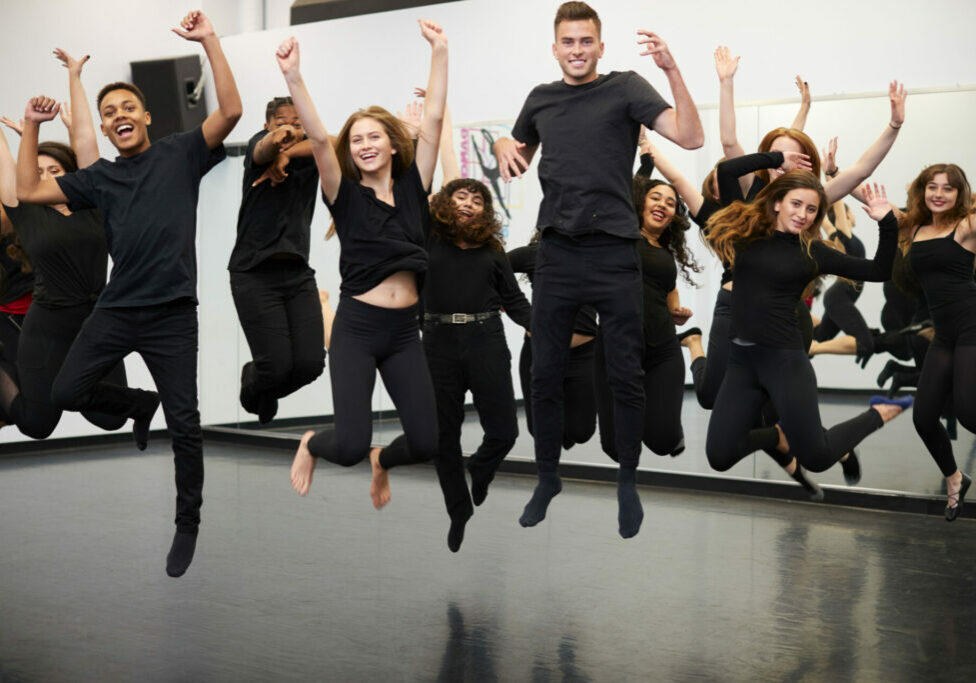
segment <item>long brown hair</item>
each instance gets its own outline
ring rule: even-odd
[[[368,118],[375,120],[382,126],[390,139],[392,146],[396,151],[392,159],[392,175],[399,178],[413,162],[414,150],[412,139],[402,123],[392,114],[384,108],[377,106],[371,106],[365,109],[361,109],[352,114],[345,123],[337,139],[336,146],[336,153],[343,175],[357,182],[361,181],[361,174],[354,162],[350,153],[350,129],[357,121]]]
[[[690,229],[690,222],[687,209],[674,186],[660,179],[650,179],[640,176],[634,176],[633,191],[634,206],[639,220],[643,229],[643,217],[647,196],[655,187],[664,186],[668,187],[673,191],[676,202],[674,216],[658,238],[659,245],[673,255],[680,268],[682,278],[690,285],[696,285],[691,276],[691,272],[698,273],[702,271],[702,266],[697,263],[692,253],[687,250],[687,244],[685,234]]]
[[[955,205],[945,212],[945,218],[951,223],[956,223],[964,219],[969,215],[972,201],[970,185],[964,172],[958,165],[941,163],[928,166],[913,180],[909,187],[905,214],[902,219],[902,225],[907,229],[912,229],[933,223],[933,216],[925,203],[925,188],[937,174],[946,173],[949,184],[958,191]]]
[[[758,152],[769,152],[774,141],[780,137],[787,137],[797,142],[800,146],[802,152],[808,156],[812,167],[812,172],[816,178],[820,178],[821,166],[821,160],[816,146],[810,137],[798,129],[782,127],[770,130],[759,144]],[[768,169],[761,169],[755,173],[766,183],[770,183],[770,174]]]
[[[782,175],[760,191],[753,202],[747,203],[737,201],[709,217],[705,233],[706,242],[722,261],[732,266],[734,262],[736,243],[745,243],[770,236],[775,232],[776,216],[774,205],[782,200],[793,189],[808,189],[816,191],[819,196],[819,207],[814,222],[799,236],[808,254],[813,241],[823,241],[820,236],[820,228],[828,205],[825,192],[817,177],[809,171],[794,170]]]
[[[432,234],[445,242],[454,243],[462,241],[478,246],[487,245],[492,251],[504,252],[504,241],[502,235],[503,226],[495,211],[489,189],[480,181],[470,178],[458,178],[447,183],[430,199],[430,212],[433,220]],[[480,195],[483,202],[483,211],[463,225],[457,222],[457,216],[451,196],[461,188]]]

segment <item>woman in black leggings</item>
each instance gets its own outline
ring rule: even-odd
[[[881,223],[879,245],[873,261],[850,257],[828,246],[817,236],[828,204],[824,190],[813,173],[793,170],[766,186],[750,205],[738,201],[712,216],[706,241],[725,262],[732,264],[736,285],[732,305],[730,364],[717,398],[708,429],[706,453],[712,468],[724,472],[756,449],[789,445],[790,452],[806,469],[823,472],[874,431],[903,410],[903,403],[892,405],[879,397],[872,398],[872,407],[860,415],[826,430],[821,426],[815,378],[792,313],[805,287],[814,277],[831,273],[854,279],[881,281],[888,279],[897,243],[897,223],[883,192],[865,190],[871,217]],[[776,427],[752,429],[755,417],[768,395],[780,418]]]
[[[909,189],[907,212],[900,217],[903,235],[911,239],[909,254],[912,268],[919,280],[935,329],[935,336],[926,353],[916,395],[915,427],[946,480],[948,500],[945,510],[945,520],[953,521],[962,509],[965,496],[972,483],[971,477],[959,470],[953,456],[950,439],[939,418],[948,399],[952,399],[957,420],[968,430],[976,432],[976,286],[973,279],[976,248],[976,221],[970,212],[971,194],[969,183],[962,169],[953,164],[937,164],[928,167],[913,181]]]
[[[317,456],[347,467],[359,463],[369,453],[373,476],[370,493],[374,507],[380,508],[390,500],[388,468],[431,459],[437,452],[437,418],[434,393],[419,335],[419,293],[427,267],[425,244],[429,230],[428,195],[435,167],[446,99],[447,79],[447,42],[438,25],[428,21],[420,21],[421,33],[433,49],[425,111],[415,155],[409,134],[395,116],[378,106],[359,111],[347,120],[334,147],[306,90],[299,68],[298,42],[292,37],[281,44],[276,55],[300,120],[310,141],[322,186],[323,198],[331,211],[340,243],[341,295],[332,332],[330,369],[336,428],[304,433],[292,466],[291,483],[300,495],[308,494]],[[408,446],[400,460],[371,446],[371,400],[377,369],[397,409]]]
[[[423,295],[424,311],[423,344],[436,398],[439,431],[436,469],[450,521],[448,547],[457,553],[463,540],[465,524],[473,514],[473,506],[483,503],[498,466],[516,443],[518,430],[514,392],[511,377],[511,359],[502,324],[501,309],[517,324],[529,330],[531,315],[530,306],[518,285],[504,251],[501,224],[493,209],[490,190],[482,183],[472,179],[456,179],[447,183],[431,200],[432,231],[428,242],[429,264]],[[464,414],[465,392],[470,391],[485,435],[470,459],[471,490],[465,479],[460,438]],[[401,461],[409,456],[406,438],[401,436],[384,449],[381,457]]]

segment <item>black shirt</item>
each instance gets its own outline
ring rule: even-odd
[[[237,239],[231,255],[228,268],[232,271],[247,271],[274,254],[294,254],[307,263],[309,254],[309,236],[319,178],[313,156],[290,158],[284,181],[273,187],[268,179],[255,187],[251,186],[271,164],[256,164],[253,157],[256,146],[270,132],[262,129],[250,139],[244,158],[244,170],[242,197],[237,226]]]
[[[10,257],[7,252],[7,248],[14,243],[15,236],[11,234],[0,237],[0,266],[3,270],[2,278],[0,278],[0,306],[5,306],[23,297],[32,291],[34,287],[34,277],[32,273],[23,271],[21,262]]]
[[[643,320],[645,344],[649,346],[658,346],[666,342],[677,333],[667,300],[668,295],[675,289],[677,277],[677,268],[673,255],[665,248],[653,246],[644,239],[640,239],[638,246],[638,252],[641,260],[643,291]]]
[[[568,235],[602,232],[625,238],[639,238],[639,230],[632,197],[633,162],[641,123],[651,129],[657,117],[670,106],[646,80],[633,71],[607,73],[584,85],[569,85],[562,81],[539,85],[530,93],[512,130],[512,137],[529,146],[542,145],[538,174],[543,192],[537,225],[542,230],[553,228]]]
[[[101,214],[96,210],[82,210],[66,216],[52,207],[21,202],[15,207],[4,206],[31,261],[35,276],[33,298],[35,303],[51,308],[73,306],[85,303],[94,303],[105,285],[107,269],[107,246]]]
[[[87,168],[56,178],[61,190],[69,199],[69,208],[73,211],[89,208],[100,208],[104,219],[108,249],[113,261],[111,277],[96,306],[106,308],[149,306],[184,298],[196,300],[196,267],[195,244],[197,203],[201,178],[227,155],[222,144],[212,151],[208,149],[200,127],[192,131],[170,135],[152,144],[146,151],[131,157],[117,157],[115,161],[100,159]]]
[[[517,324],[530,329],[531,311],[530,306],[517,283],[511,266],[504,252],[496,252],[486,246],[464,249],[434,237],[428,244],[429,263],[424,294],[424,305],[427,312],[439,314],[488,312],[503,308],[508,316]]]
[[[429,230],[428,188],[424,187],[416,164],[412,163],[401,176],[393,178],[394,207],[378,199],[373,190],[343,176],[335,202],[330,205],[323,191],[323,198],[332,213],[341,247],[339,268],[341,280],[340,291],[343,296],[354,296],[370,290],[395,272],[408,271],[416,273],[418,292],[423,286],[423,277],[427,269],[427,254],[424,247]]]
[[[534,272],[539,243],[533,242],[526,246],[517,248],[507,253],[508,258],[514,272],[526,274],[529,279],[530,283],[534,282]],[[597,316],[596,309],[589,305],[582,305],[577,314],[574,323],[573,331],[578,334],[593,337],[598,333]]]
[[[897,221],[890,211],[880,222],[878,247],[873,260],[859,259],[842,253],[818,241],[812,244],[809,257],[797,235],[775,231],[772,236],[736,245],[734,266],[735,294],[732,298],[732,317],[730,336],[767,347],[804,349],[794,310],[807,284],[817,275],[835,274],[854,279],[870,281],[883,281],[889,279],[897,243]]]

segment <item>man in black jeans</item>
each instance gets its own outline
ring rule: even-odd
[[[152,121],[139,88],[127,83],[109,83],[97,96],[102,131],[120,153],[114,163],[101,159],[87,168],[53,179],[39,180],[36,169],[38,124],[57,115],[58,107],[52,98],[36,97],[29,102],[18,161],[18,199],[39,204],[67,203],[71,211],[95,207],[102,211],[113,269],[109,281],[69,352],[52,390],[53,403],[64,410],[86,410],[132,417],[137,445],[144,449],[151,419],[160,399],[173,442],[177,495],[176,532],[167,560],[167,574],[176,578],[184,573],[193,559],[202,504],[203,456],[196,381],[198,340],[195,243],[197,201],[200,181],[225,155],[222,143],[241,115],[241,105],[234,79],[211,23],[200,11],[188,13],[177,32],[185,39],[202,43],[213,71],[218,107],[199,128],[150,143],[147,127]],[[101,381],[110,369],[131,352],[139,352],[151,373],[160,395]]]
[[[538,86],[529,94],[509,138],[500,139],[493,148],[505,181],[525,171],[540,143],[543,149],[539,175],[544,195],[537,224],[543,234],[537,262],[532,307],[533,378],[532,392],[538,484],[519,521],[523,526],[533,526],[544,519],[549,502],[562,488],[557,471],[562,435],[562,385],[576,313],[583,303],[596,307],[607,348],[607,373],[613,397],[617,452],[621,461],[618,476],[619,533],[626,539],[637,534],[644,515],[636,489],[636,469],[640,455],[643,408],[641,278],[636,241],[640,236],[631,190],[635,153],[641,123],[687,149],[701,147],[704,138],[697,111],[665,42],[649,31],[638,31],[645,55],[650,55],[667,76],[676,106],[670,107],[648,82],[634,72],[597,73],[597,64],[603,53],[599,15],[583,2],[566,2],[556,11],[553,53],[561,67],[563,80]]]

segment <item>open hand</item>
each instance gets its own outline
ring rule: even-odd
[[[673,69],[676,65],[667,45],[657,34],[640,28],[637,32],[640,37],[637,44],[645,46],[639,56],[644,56],[651,55],[656,65],[662,69]]]
[[[60,48],[56,48],[53,53],[65,68],[69,69],[69,74],[73,76],[80,76],[84,64],[90,59],[90,55],[86,55],[80,59],[76,59]]]
[[[447,41],[446,35],[444,35],[442,27],[434,21],[423,19],[418,20],[420,27],[422,36],[434,47],[441,45],[446,45]]]
[[[17,122],[14,121],[5,116],[0,116],[0,123],[6,126],[12,130],[18,135],[22,135],[25,120],[21,119]]]
[[[418,137],[423,117],[423,101],[414,101],[407,104],[404,112],[397,111],[396,116],[404,123],[407,128],[411,138],[415,139]]]
[[[528,164],[518,151],[524,149],[526,145],[513,139],[507,138],[501,138],[494,144],[494,151],[496,156],[501,177],[504,182],[510,182],[513,176],[520,178],[522,177],[522,173],[528,169]]]
[[[801,76],[797,75],[795,81],[796,84],[801,95],[801,102],[804,107],[809,107],[811,103],[810,91],[808,82],[804,81]]]
[[[58,113],[60,108],[60,104],[52,98],[44,96],[36,96],[28,101],[27,107],[25,113],[25,119],[32,122],[39,123],[52,120]]]
[[[884,186],[874,183],[872,189],[872,184],[866,182],[862,189],[866,206],[863,207],[866,213],[875,221],[880,221],[888,213],[892,211],[892,207],[887,198]]]
[[[732,57],[729,48],[725,46],[720,46],[715,49],[714,56],[716,69],[720,81],[732,78],[736,72],[740,57]]]
[[[784,161],[780,168],[785,172],[796,170],[803,170],[812,171],[812,167],[809,156],[803,153],[790,151],[783,152],[784,157]]]
[[[208,18],[204,15],[202,11],[196,10],[188,13],[180,23],[180,28],[173,28],[172,31],[186,40],[197,42],[201,42],[205,39],[215,35],[214,29]]]
[[[62,122],[70,133],[72,126],[72,117],[68,103],[64,102],[60,102],[60,117]]]
[[[837,141],[838,138],[836,136],[829,140],[827,148],[822,150],[823,170],[826,176],[833,176],[838,169],[836,161]]]
[[[904,85],[895,80],[889,84],[889,98],[891,106],[891,125],[896,128],[900,128],[905,119],[905,103],[907,95]]]

